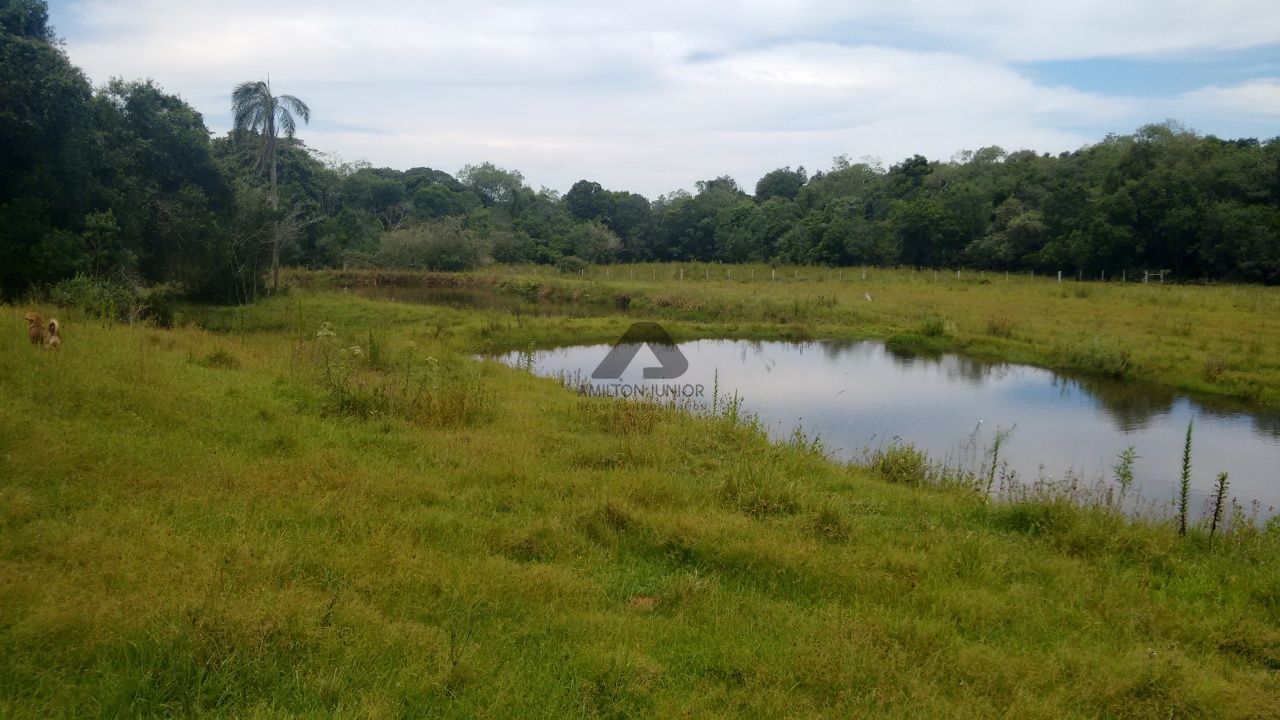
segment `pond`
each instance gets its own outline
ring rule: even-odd
[[[956,462],[988,450],[997,432],[1010,431],[999,453],[1023,482],[1073,475],[1087,481],[1110,482],[1119,455],[1132,445],[1139,457],[1134,465],[1135,485],[1148,502],[1163,507],[1176,495],[1187,422],[1194,419],[1192,515],[1199,514],[1219,472],[1230,472],[1230,495],[1266,518],[1280,505],[1280,415],[1210,405],[1156,386],[1107,379],[1071,377],[1030,366],[985,362],[953,354],[927,356],[898,351],[876,342],[823,341],[806,343],[703,340],[678,344],[689,368],[675,380],[644,380],[642,369],[660,365],[648,346],[642,346],[619,380],[588,380],[611,349],[605,344],[506,354],[499,360],[545,376],[586,379],[597,392],[617,393],[621,387],[704,386],[703,403],[717,386],[721,395],[738,394],[746,411],[756,415],[775,439],[790,438],[797,428],[819,437],[834,458],[855,460],[896,441],[911,443],[935,459]]]

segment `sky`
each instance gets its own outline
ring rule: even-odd
[[[302,97],[312,108],[312,122],[298,133],[307,144],[341,162],[361,161],[402,169],[424,165],[454,173],[465,164],[487,161],[522,172],[530,185],[564,191],[581,178],[652,197],[727,173],[749,190],[762,174],[782,166],[828,169],[834,157],[875,158],[887,167],[917,152],[936,160],[989,145],[1057,153],[1171,118],[1205,134],[1266,139],[1280,135],[1280,7],[1272,0],[1057,0],[968,0],[681,2],[374,0],[337,2],[281,0],[51,0],[50,15],[71,59],[98,85],[113,77],[150,78],[202,111],[211,130],[224,133],[230,126],[230,90],[239,82],[269,77],[274,91]]]

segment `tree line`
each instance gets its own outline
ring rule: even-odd
[[[277,282],[280,264],[308,267],[375,266],[460,270],[491,262],[576,264],[650,260],[978,268],[1118,275],[1125,270],[1168,269],[1176,278],[1280,283],[1280,138],[1223,140],[1166,121],[1059,155],[987,147],[939,162],[917,155],[889,167],[837,157],[828,170],[782,167],[764,175],[750,192],[727,175],[698,182],[693,192],[678,190],[654,199],[582,179],[565,192],[531,188],[520,173],[488,163],[468,165],[455,175],[427,167],[399,170],[332,161],[296,138],[296,120],[310,120],[307,104],[253,80],[233,89],[234,130],[212,138],[199,111],[150,81],[113,80],[96,89],[70,61],[50,28],[44,0],[0,0],[0,293],[10,298],[80,274],[135,284],[170,284],[194,298],[247,302]]]

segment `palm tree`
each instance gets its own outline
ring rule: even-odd
[[[303,101],[292,95],[273,96],[269,81],[244,82],[235,88],[232,95],[233,104],[234,128],[237,133],[256,133],[261,142],[257,159],[257,169],[268,171],[270,182],[269,200],[273,213],[278,211],[277,174],[276,151],[279,131],[283,131],[287,138],[293,138],[296,131],[295,112],[305,123],[309,123],[310,109]],[[281,229],[278,222],[272,241],[272,291],[278,290]]]

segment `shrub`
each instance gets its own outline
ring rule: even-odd
[[[869,458],[869,467],[886,481],[891,483],[917,486],[926,484],[930,481],[931,467],[927,455],[912,444],[895,441],[886,448],[874,451]]]
[[[1115,377],[1122,377],[1128,374],[1131,369],[1130,353],[1116,341],[1096,338],[1087,343],[1071,349],[1068,355],[1069,363],[1073,368],[1087,372]]]
[[[137,294],[133,289],[109,280],[81,275],[62,281],[53,286],[50,291],[50,300],[60,306],[76,309],[90,317],[125,320],[131,319],[139,314],[142,304]]]
[[[568,233],[566,239],[576,256],[592,263],[603,264],[614,262],[622,248],[622,241],[613,231],[598,221],[591,221],[583,223],[575,224]]]
[[[936,315],[925,316],[919,326],[919,334],[924,337],[929,338],[939,338],[947,336],[952,331],[952,324],[944,316]]]
[[[381,239],[374,256],[375,262],[386,267],[433,270],[438,271],[459,271],[473,269],[489,262],[489,248],[487,242],[462,224],[456,217],[387,232]]]
[[[570,255],[564,256],[557,260],[555,264],[559,271],[568,274],[577,274],[582,271],[587,267],[587,262],[579,257]]]
[[[500,281],[498,286],[500,290],[514,294],[528,301],[533,301],[537,299],[542,288],[541,284],[538,281],[530,279],[505,279]]]
[[[1010,338],[1014,335],[1015,322],[1005,315],[988,317],[987,326],[987,333],[993,337]]]

